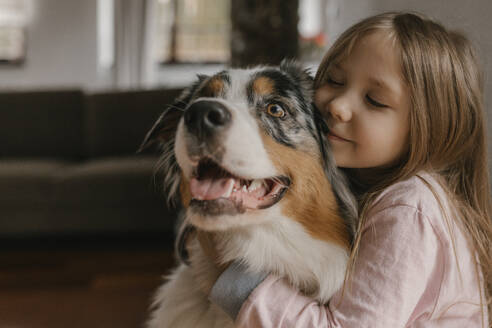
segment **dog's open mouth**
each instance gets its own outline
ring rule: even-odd
[[[232,207],[241,212],[243,212],[248,209],[262,209],[270,207],[280,200],[290,184],[290,179],[284,176],[272,177],[272,178],[248,180],[235,176],[210,159],[202,159],[195,169],[194,174],[190,182],[190,188],[192,201],[197,201],[203,205],[205,203],[221,203],[220,207],[224,207],[224,202],[228,203],[226,207]]]

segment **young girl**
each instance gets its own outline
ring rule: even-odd
[[[315,103],[325,116],[330,130],[328,137],[338,166],[347,173],[360,200],[361,216],[346,284],[327,305],[321,305],[299,293],[280,278],[270,275],[265,278],[246,273],[238,264],[230,265],[219,278],[212,290],[210,299],[230,314],[240,327],[486,327],[490,325],[487,306],[492,288],[492,247],[491,200],[486,152],[486,142],[480,73],[473,50],[466,38],[416,14],[400,13],[386,13],[366,19],[347,30],[335,43],[323,60],[315,78],[316,91]]]

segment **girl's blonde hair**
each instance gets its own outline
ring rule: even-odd
[[[491,295],[492,291],[492,244],[491,195],[487,162],[486,131],[483,104],[483,89],[481,73],[474,50],[469,41],[462,34],[446,30],[443,26],[416,13],[384,13],[364,20],[351,27],[340,36],[323,59],[315,78],[315,86],[319,87],[327,81],[327,73],[331,64],[345,58],[358,40],[372,32],[384,30],[390,34],[400,57],[402,77],[408,86],[412,104],[409,120],[410,129],[408,150],[399,163],[391,169],[379,172],[378,179],[365,187],[356,179],[357,169],[344,169],[354,184],[360,191],[360,221],[352,252],[351,269],[359,249],[361,228],[364,224],[369,206],[381,191],[393,183],[407,179],[423,170],[436,173],[453,206],[460,213],[455,219],[463,228],[471,246],[476,251],[484,280],[486,300],[491,314],[488,325],[492,327]]]

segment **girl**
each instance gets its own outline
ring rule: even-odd
[[[230,265],[219,278],[210,294],[211,300],[226,310],[240,327],[485,327],[490,325],[487,308],[492,286],[492,247],[491,200],[486,152],[484,118],[480,73],[473,50],[464,37],[416,14],[402,13],[386,13],[366,19],[347,30],[325,56],[315,78],[315,103],[325,116],[330,130],[328,137],[338,166],[347,173],[360,200],[361,215],[346,284],[327,305],[321,305],[299,293],[277,276],[258,277],[245,272],[239,264]]]

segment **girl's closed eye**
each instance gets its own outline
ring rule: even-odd
[[[336,86],[343,86],[344,84],[342,80],[343,79],[337,78],[332,77],[334,76],[328,75],[327,78],[327,82],[329,85]]]
[[[375,100],[375,99],[368,95],[366,95],[366,98],[370,105],[374,106],[375,107],[382,108],[386,108],[389,106],[385,104]]]

